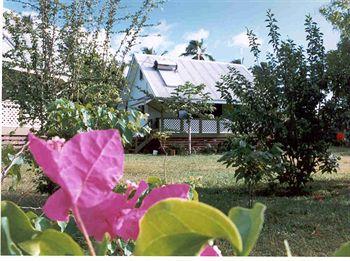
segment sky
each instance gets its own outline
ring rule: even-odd
[[[142,47],[153,47],[159,54],[166,50],[169,56],[175,57],[183,53],[188,42],[193,39],[198,40],[203,38],[208,52],[218,61],[228,62],[234,59],[244,58],[243,64],[249,67],[254,64],[254,57],[250,54],[246,32],[247,28],[252,29],[257,35],[261,44],[262,60],[268,50],[271,50],[268,44],[267,30],[265,21],[267,9],[271,9],[277,19],[282,39],[292,38],[297,44],[306,46],[304,27],[305,14],[310,14],[320,27],[324,35],[324,43],[326,50],[335,49],[340,36],[319,12],[319,8],[330,1],[324,0],[169,0],[151,14],[149,21],[160,24],[142,33],[148,33],[148,37],[140,38],[139,43],[132,52],[139,52]],[[21,7],[5,0],[4,7],[21,13]],[[130,0],[125,2],[132,7],[138,4],[137,0]],[[115,36],[114,44],[120,41],[120,37]]]

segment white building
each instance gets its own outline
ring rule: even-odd
[[[186,120],[181,119],[177,116],[165,111],[159,104],[156,98],[169,98],[175,87],[182,85],[187,81],[196,85],[205,84],[205,92],[209,92],[215,107],[214,115],[216,119],[195,119],[191,121],[191,127],[194,138],[198,137],[202,140],[208,141],[212,139],[216,139],[226,136],[229,131],[223,121],[219,118],[225,111],[229,107],[221,97],[221,93],[217,90],[216,83],[220,80],[221,76],[227,74],[231,65],[250,81],[254,78],[244,65],[212,61],[195,60],[187,58],[170,58],[163,56],[139,54],[134,54],[131,63],[127,78],[131,91],[128,106],[139,109],[149,114],[149,123],[152,129],[174,132],[173,136],[186,138],[187,126]]]

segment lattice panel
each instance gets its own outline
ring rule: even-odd
[[[3,127],[20,127],[20,124],[18,120],[19,114],[20,106],[10,101],[2,101],[2,114],[1,123]],[[28,123],[23,125],[23,127],[32,127],[37,128],[41,127],[39,122],[35,122],[34,124]]]
[[[11,102],[7,102],[6,101],[2,102],[2,126],[7,127],[18,127],[19,125],[18,119],[19,109],[19,105],[17,105]]]
[[[180,131],[181,129],[181,120],[179,119],[163,119],[164,124],[163,127],[165,131]]]
[[[194,133],[199,133],[199,120],[194,119],[192,120],[191,121],[191,132]],[[184,122],[184,130],[187,134],[188,132],[188,124],[185,120]]]
[[[202,120],[202,133],[217,133],[217,121],[215,120]]]
[[[229,123],[231,123],[227,120],[221,120],[219,124],[220,124],[220,133],[231,133],[231,131],[229,127]]]

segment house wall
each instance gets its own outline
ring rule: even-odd
[[[144,91],[151,92],[150,88],[145,78],[141,79],[140,78],[140,68],[137,64],[133,62],[132,65],[133,67],[129,70],[131,70],[128,76],[128,83],[131,88],[129,106],[134,107],[142,104],[139,99],[146,97],[145,93],[141,92]]]

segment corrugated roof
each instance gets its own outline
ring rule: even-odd
[[[212,61],[195,60],[187,58],[171,58],[162,56],[141,54],[134,54],[135,61],[139,64],[145,79],[147,80],[153,92],[156,97],[170,97],[172,92],[174,91],[174,87],[168,87],[159,72],[153,68],[154,62],[155,60],[160,61],[165,59],[172,61],[177,64],[177,72],[175,72],[181,80],[184,83],[188,81],[196,85],[205,84],[205,91],[209,93],[214,101],[222,101],[221,96],[216,87],[216,82],[219,81],[221,76],[227,74],[229,71],[229,66],[233,66],[244,76],[249,80],[252,81],[253,77],[246,67],[242,65],[222,62]]]

